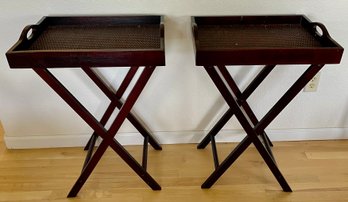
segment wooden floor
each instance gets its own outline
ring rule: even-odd
[[[204,150],[197,150],[193,144],[179,145],[163,145],[163,151],[155,151],[150,148],[148,170],[162,186],[162,191],[153,191],[126,165],[109,149],[106,154],[76,198],[67,200],[66,195],[79,175],[85,152],[80,148],[40,149],[34,150],[6,150],[3,141],[0,139],[0,201],[51,201],[55,202],[74,201],[87,201],[100,202],[118,201],[122,202],[153,201],[157,202],[204,201],[214,201],[218,202],[231,201],[243,201],[254,202],[270,201],[278,202],[282,201],[293,202],[311,201],[316,202],[328,201],[333,202],[348,201],[348,141],[279,142],[275,142],[274,153],[280,168],[288,181],[294,192],[290,193],[284,193],[257,152],[254,147],[249,148],[236,162],[218,181],[211,189],[203,190],[199,187],[213,169],[210,147]],[[224,157],[237,144],[219,144],[220,159]],[[141,146],[130,146],[126,148],[139,160],[141,159]]]

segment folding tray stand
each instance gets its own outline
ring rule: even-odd
[[[197,147],[203,150],[211,141],[215,169],[201,187],[210,188],[218,179],[246,149],[252,142],[285,192],[292,191],[276,164],[271,148],[272,144],[266,134],[265,129],[325,64],[334,64],[340,62],[343,52],[343,48],[331,38],[323,24],[314,22],[302,15],[293,15],[291,16],[236,16],[214,17],[192,17],[192,26],[195,43],[196,65],[203,66],[229,106],[227,111],[206,136]],[[310,66],[284,94],[261,120],[256,117],[248,103],[247,99],[276,66],[278,64],[310,64]],[[223,162],[219,163],[215,141],[215,136],[234,114],[247,135],[240,143],[227,157]],[[234,80],[227,70],[226,65],[266,65],[242,93]]]
[[[94,131],[85,149],[88,151],[82,172],[67,197],[75,197],[109,146],[154,190],[161,190],[160,186],[150,175],[146,170],[148,143],[156,150],[162,149],[158,143],[130,111],[156,67],[165,65],[164,44],[164,28],[162,16],[78,16],[73,17],[44,17],[39,23],[25,27],[18,42],[6,53],[10,68],[32,68]],[[99,122],[51,73],[48,68],[71,68],[80,67],[110,100],[110,104]],[[131,122],[144,138],[142,166],[113,138],[126,118]],[[98,67],[130,67],[118,90],[114,92],[98,75],[93,69]],[[124,103],[121,99],[140,66],[145,66]],[[104,128],[115,108],[119,109],[118,114],[109,129]],[[102,137],[102,142],[93,154],[93,151],[97,137]]]

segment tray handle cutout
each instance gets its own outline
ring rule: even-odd
[[[316,36],[323,38],[331,38],[329,33],[325,26],[321,23],[317,22],[313,22],[312,24],[311,22],[313,30]]]
[[[19,39],[21,41],[28,41],[32,40],[38,31],[37,27],[39,26],[36,25],[29,25],[25,27],[22,32]]]

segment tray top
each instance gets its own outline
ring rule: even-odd
[[[160,49],[160,34],[158,25],[126,25],[104,26],[88,26],[66,25],[62,25],[60,26],[50,26],[46,29],[40,35],[28,48],[28,50],[65,50],[88,49]]]
[[[162,16],[78,16],[68,17],[64,16],[60,17],[44,17],[38,24],[27,26],[23,31],[19,40],[6,54],[9,63],[11,68],[36,68],[77,67],[88,66],[92,67],[123,66],[161,66],[165,64],[164,47],[164,28]]]
[[[314,64],[339,63],[344,49],[332,39],[323,25],[319,23],[313,23],[304,16],[227,16],[225,17],[193,17],[192,22],[196,53],[196,64],[199,65],[245,65],[256,64]],[[316,30],[321,28],[322,34]]]
[[[199,27],[197,40],[199,41],[199,48],[203,50],[216,49],[231,49],[244,47],[257,48],[272,48],[281,47],[285,48],[294,47],[322,47],[321,43],[313,38],[311,34],[300,25],[296,24],[273,24],[269,25],[265,24],[260,25],[254,24],[249,25],[204,25]]]

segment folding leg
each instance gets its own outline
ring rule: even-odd
[[[100,145],[83,170],[80,176],[69,193],[68,197],[75,197],[92,172],[106,150],[110,146],[133,170],[154,190],[161,190],[160,186],[132,156],[116,141],[114,137],[132,108],[141,92],[149,79],[155,68],[155,67],[150,66],[145,68],[129,95],[125,102],[120,109],[120,110],[109,130],[106,130],[101,123],[97,121],[93,115],[89,113],[87,109],[46,69],[42,68],[34,68],[34,71],[57,93],[66,101],[69,105],[96,133],[99,136],[103,139]]]
[[[270,110],[257,124],[253,123],[249,118],[249,114],[244,111],[243,110],[238,103],[237,99],[228,88],[219,74],[214,67],[210,66],[204,67],[212,80],[228,104],[235,114],[237,119],[241,124],[247,135],[244,139],[231,153],[215,170],[202,185],[202,188],[210,188],[228,168],[244,151],[252,142],[264,160],[285,192],[292,192],[290,187],[281,173],[271,155],[265,146],[258,137],[264,130],[274,119],[301,90],[310,80],[324,65],[311,65]]]
[[[119,88],[115,93],[98,77],[96,73],[94,73],[90,67],[86,67],[82,68],[84,71],[91,79],[104,93],[111,101],[109,106],[103,116],[100,122],[104,127],[116,107],[119,109],[123,106],[121,99],[125,91],[129,85],[135,74],[138,68],[136,66],[130,68]],[[144,138],[149,137],[149,142],[155,150],[161,150],[162,148],[160,145],[138,120],[135,117],[132,113],[127,114],[127,118],[133,125],[144,137]],[[92,139],[97,134],[94,132],[87,144],[85,148],[87,150]]]
[[[250,108],[251,107],[245,105],[245,103],[248,98],[275,67],[275,65],[266,65],[262,70],[253,80],[244,91],[245,92],[241,93],[238,87],[232,79],[233,83],[230,84],[230,87],[236,95],[238,100],[238,102],[242,107],[246,108]],[[211,139],[211,136],[216,136],[217,134],[222,128],[230,119],[234,114],[232,110],[228,108],[228,110],[222,117],[214,126],[211,130],[205,137],[197,146],[198,149],[204,149],[209,143]],[[225,70],[225,76],[230,76],[228,72],[227,71],[226,67],[220,65],[219,69]],[[270,146],[273,146],[267,135],[265,134],[264,138],[266,138],[266,140]],[[255,115],[251,115],[251,117],[254,117],[253,121],[258,123],[258,121]],[[251,109],[247,109],[250,113]]]
[[[104,93],[108,98],[112,101],[104,114],[100,122],[104,127],[111,116],[114,110],[117,106],[117,101],[118,103],[124,93],[130,82],[134,76],[138,68],[139,67],[131,67],[128,72],[126,76],[121,84],[119,89],[116,93],[115,96],[111,89],[107,87],[107,85],[94,73],[90,67],[81,68],[83,69],[83,70],[91,79]],[[83,150],[88,150],[86,149],[91,148],[90,145],[91,142],[94,143],[92,147],[93,149],[95,142],[96,141],[92,142],[92,140],[97,138],[97,136],[95,132],[94,132]],[[122,104],[118,107],[122,106]]]
[[[234,81],[232,77],[229,73],[225,66],[218,66],[218,68],[223,78],[226,82],[228,86],[232,91],[236,97],[236,101],[242,108],[245,112],[252,123],[252,124],[256,124],[259,122],[256,116],[247,102],[246,99],[242,99],[242,93],[239,89],[237,85]],[[273,155],[269,142],[270,142],[267,135],[263,130],[260,135],[268,152],[269,152],[274,160]],[[260,83],[266,77],[275,66],[275,65],[271,66],[267,66],[263,69],[266,69],[267,73],[268,74],[263,74],[263,72],[261,72],[262,78],[257,77],[254,79],[259,79]],[[248,91],[246,92],[250,92],[248,96],[250,96],[251,95],[253,91]],[[255,81],[250,84],[254,85]],[[255,89],[259,85],[255,85]]]

